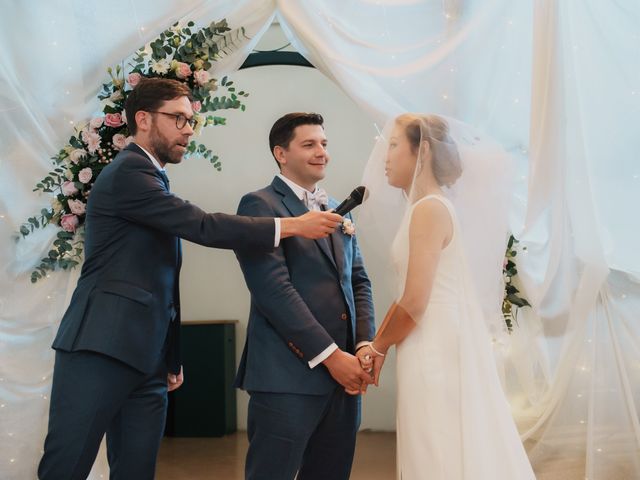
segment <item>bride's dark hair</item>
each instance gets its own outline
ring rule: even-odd
[[[452,186],[460,176],[462,172],[461,162],[457,147],[449,135],[449,125],[444,119],[436,115],[419,115],[407,113],[397,117],[396,122],[404,129],[414,154],[419,154],[422,141],[428,141],[432,156],[431,166],[434,177],[440,186]]]

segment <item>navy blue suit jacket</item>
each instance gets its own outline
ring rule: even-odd
[[[236,249],[236,253],[251,295],[251,307],[246,342],[235,385],[246,390],[279,393],[326,394],[337,385],[323,364],[311,369],[307,363],[334,342],[343,350],[353,352],[356,343],[373,339],[374,332],[374,315],[370,281],[365,270],[356,237],[344,234],[339,227],[328,239],[312,240],[296,237],[284,239],[278,248],[268,253]],[[289,217],[302,215],[309,210],[280,178],[276,177],[270,186],[243,197],[238,209],[239,215]],[[330,199],[329,208],[335,208],[338,203]]]
[[[52,347],[65,351],[85,350],[99,352],[117,359],[145,373],[151,373],[157,366],[161,355],[167,355],[169,370],[177,374],[180,368],[179,343],[180,307],[178,280],[181,263],[180,237],[209,247],[253,249],[264,251],[274,250],[274,219],[241,217],[222,214],[210,214],[170,193],[160,173],[147,156],[137,145],[131,144],[104,168],[91,190],[86,211],[85,259],[79,280]]]

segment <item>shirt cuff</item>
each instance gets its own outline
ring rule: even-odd
[[[355,349],[356,353],[361,347],[372,344],[374,342],[370,341],[361,341],[356,345]]]
[[[309,367],[312,369],[314,368],[328,358],[332,353],[338,349],[337,344],[333,343],[318,355],[308,362]]]
[[[275,226],[275,231],[274,248],[278,248],[280,243],[281,231],[281,219],[279,218],[274,218]]]

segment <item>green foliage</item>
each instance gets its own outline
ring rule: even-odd
[[[517,312],[519,308],[531,306],[529,302],[522,296],[519,290],[515,285],[518,273],[515,259],[518,253],[517,248],[519,241],[511,234],[505,254],[505,258],[503,270],[503,275],[505,283],[505,288],[502,306],[503,315],[508,331],[512,332],[514,324],[517,320]],[[522,251],[527,251],[525,246]]]
[[[244,28],[231,29],[225,19],[198,29],[192,21],[182,26],[177,23],[132,55],[127,64],[108,68],[109,81],[103,83],[97,97],[102,103],[102,115],[80,126],[52,159],[53,169],[35,185],[34,192],[52,194],[51,207],[42,209],[39,214],[29,217],[19,228],[20,235],[24,237],[52,223],[61,228],[49,251],[32,273],[30,281],[35,282],[48,276],[48,272],[58,269],[69,270],[82,262],[84,239],[85,207],[93,185],[102,171],[131,139],[124,117],[124,107],[127,96],[135,86],[138,76],[172,78],[186,83],[193,92],[193,105],[196,122],[195,133],[199,134],[203,127],[226,125],[226,117],[203,114],[224,110],[237,109],[245,111],[243,100],[249,94],[243,91],[237,92],[233,83],[225,75],[220,82],[209,75],[214,63],[237,48],[247,39]],[[201,157],[209,161],[219,172],[222,167],[219,157],[204,145],[191,141],[187,150],[188,155]]]

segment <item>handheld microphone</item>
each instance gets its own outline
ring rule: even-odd
[[[339,204],[334,211],[334,213],[344,216],[356,207],[362,203],[364,199],[368,196],[365,186],[357,186],[351,193],[343,202]]]

